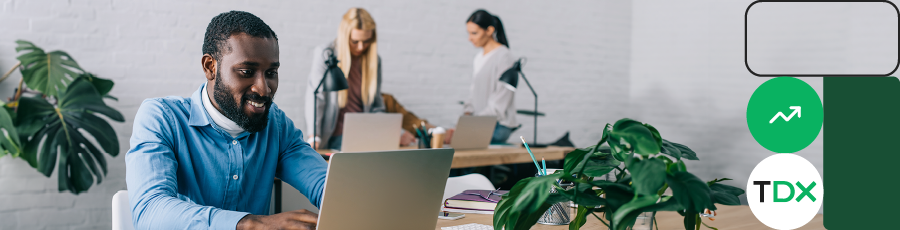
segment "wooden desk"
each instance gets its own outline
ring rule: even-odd
[[[733,206],[717,205],[718,211],[718,215],[715,221],[711,221],[706,218],[702,218],[705,224],[719,229],[766,230],[772,229],[763,224],[753,216],[749,206]],[[439,219],[437,223],[436,230],[446,227],[474,223],[492,225],[493,219],[493,215],[470,214],[466,214],[464,218],[457,220],[445,220]],[[661,212],[657,214],[657,221],[660,230],[679,229],[684,229],[683,224],[683,217],[675,212]],[[823,214],[817,214],[809,223],[798,229],[817,230],[825,230],[823,223]],[[605,225],[592,216],[588,216],[588,222],[580,229],[607,229]],[[558,230],[568,229],[568,225],[556,226],[537,224],[532,229],[543,230],[560,229]],[[700,229],[707,229],[704,226]]]
[[[487,149],[471,150],[461,150],[455,151],[451,168],[462,168],[508,164],[523,163],[528,163],[533,162],[525,147],[513,146],[508,147],[492,147]],[[544,157],[547,160],[562,160],[566,156],[564,155],[576,149],[571,147],[566,147],[551,146],[544,148],[532,148],[532,152],[536,158]],[[321,154],[330,153],[334,152],[334,150],[316,150]],[[401,149],[413,149],[405,147]]]
[[[451,168],[465,168],[472,167],[533,162],[528,152],[524,147],[516,146],[492,147],[487,149],[455,151]],[[536,158],[544,157],[547,160],[562,160],[566,156],[564,155],[576,149],[571,147],[566,147],[551,146],[543,148],[532,148],[532,152]],[[281,206],[282,198],[281,190],[282,184],[281,180],[275,178],[274,183],[275,187],[274,202],[274,212],[279,214],[282,210]],[[321,149],[316,151],[321,154],[333,153],[335,150]],[[400,149],[413,149],[416,147],[404,147]]]

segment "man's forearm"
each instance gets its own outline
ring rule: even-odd
[[[259,220],[259,216],[250,214],[245,216],[238,222],[236,226],[236,230],[251,230],[260,229],[259,227],[263,223]]]

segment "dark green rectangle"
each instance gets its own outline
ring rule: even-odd
[[[824,223],[827,229],[898,229],[900,225],[896,222],[900,200],[897,195],[898,187],[897,176],[900,175],[900,120],[900,81],[894,77],[825,77],[824,82],[824,170],[823,175],[825,194],[824,204],[825,208]]]

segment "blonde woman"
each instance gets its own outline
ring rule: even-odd
[[[376,25],[371,15],[365,10],[361,8],[351,8],[344,15],[339,27],[336,39],[332,42],[316,47],[313,52],[313,61],[306,92],[305,111],[307,126],[307,130],[312,130],[313,125],[319,125],[318,134],[308,135],[317,137],[316,145],[321,144],[323,148],[340,149],[343,131],[344,114],[356,112],[370,113],[375,112],[384,112],[385,108],[380,92],[382,79],[380,58],[377,52],[377,38]],[[321,80],[327,67],[325,61],[331,49],[339,61],[338,65],[347,79],[349,89],[334,92],[323,92],[313,95],[313,91]],[[314,110],[314,100],[318,100],[318,108]],[[318,111],[316,115],[317,121],[312,120],[314,111]]]

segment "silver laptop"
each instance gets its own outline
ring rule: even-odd
[[[442,197],[455,151],[451,149],[416,149],[378,152],[344,153],[336,153],[330,158],[317,227],[318,230],[375,229],[434,229],[436,225]]]
[[[489,146],[498,119],[494,116],[460,116],[458,123],[451,139],[450,146],[454,149],[458,150],[477,149],[485,149]]]
[[[402,115],[395,113],[346,113],[344,118],[343,133],[341,148],[341,152],[353,152],[376,151],[395,150],[399,149],[402,124]]]

